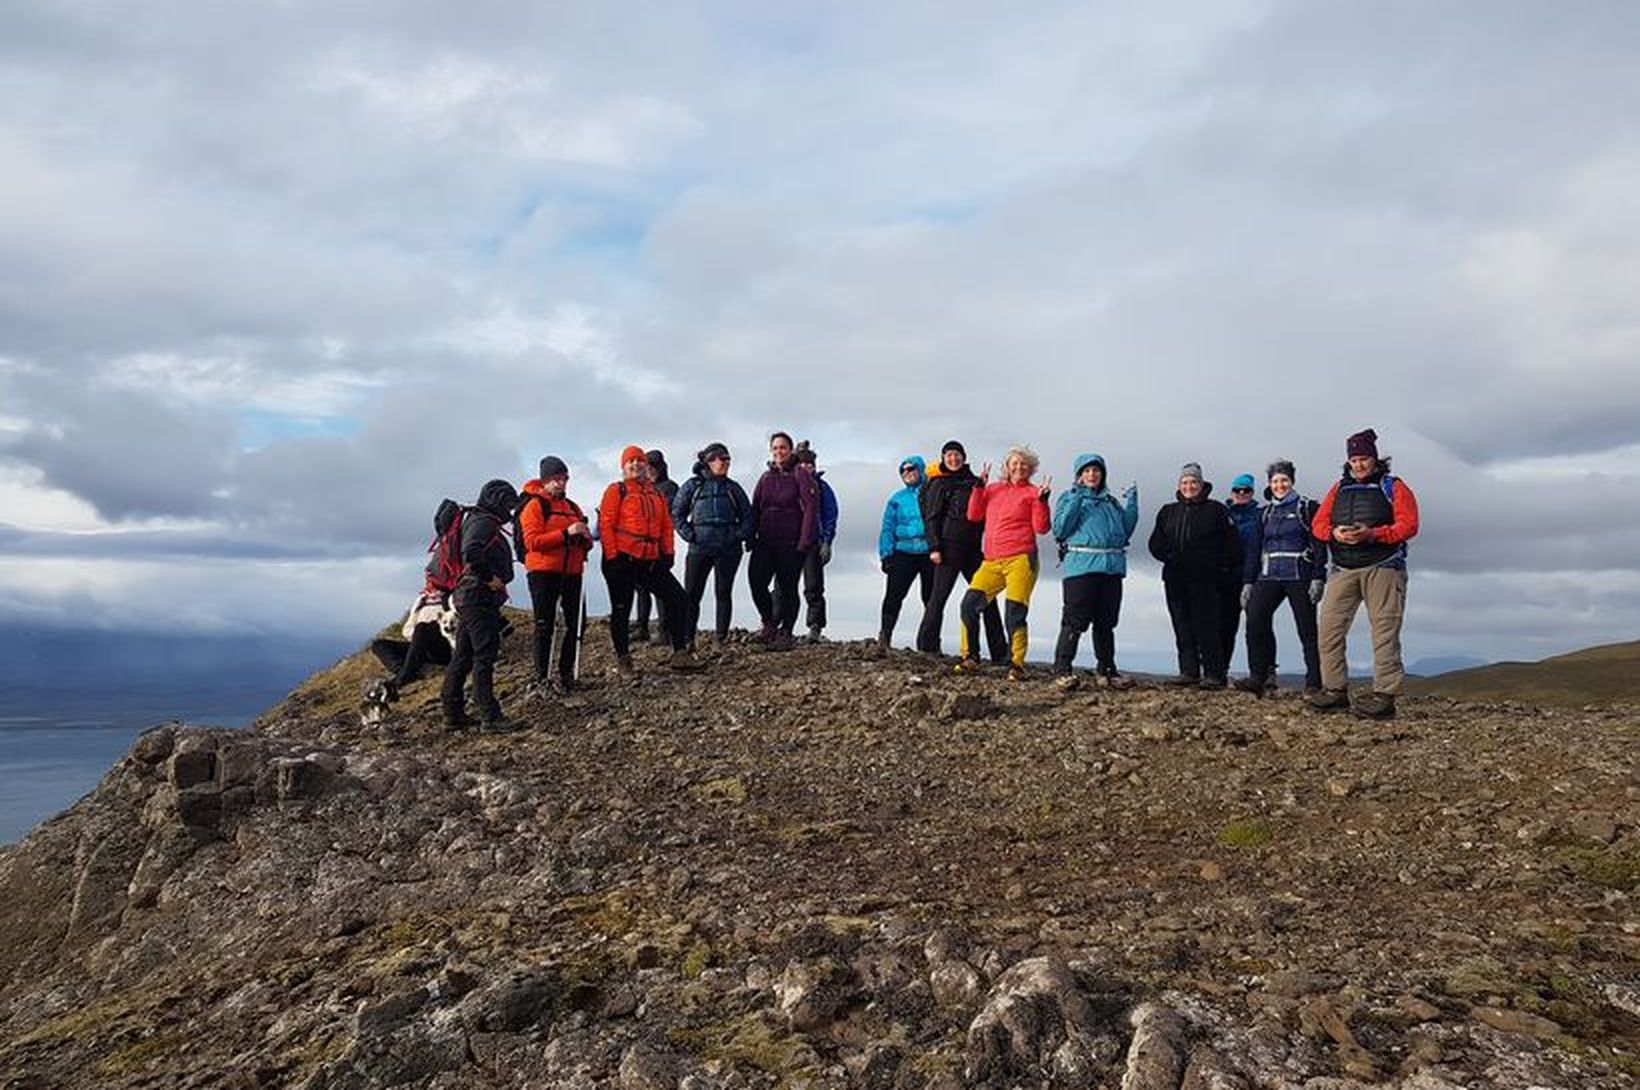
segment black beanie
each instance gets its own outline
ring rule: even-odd
[[[567,464],[559,457],[552,455],[547,455],[540,460],[538,478],[543,481],[561,475],[568,475],[569,471]]]
[[[697,460],[703,464],[708,463],[718,457],[730,457],[729,448],[723,442],[712,442],[697,454]]]
[[[1290,481],[1296,482],[1296,470],[1291,460],[1277,459],[1268,465],[1266,474],[1267,480],[1278,474],[1286,475]]]
[[[962,455],[966,461],[966,451],[962,443],[954,438],[946,442],[942,447],[940,452],[942,457],[946,453],[954,450]]]

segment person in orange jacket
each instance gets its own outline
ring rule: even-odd
[[[566,495],[569,472],[566,462],[552,454],[541,459],[538,478],[524,483],[517,519],[516,550],[525,564],[534,617],[534,664],[538,686],[543,690],[564,694],[573,688],[580,636],[584,568],[594,540],[582,509]],[[551,654],[556,617],[561,611],[565,630],[559,650],[557,674],[552,673]]]
[[[599,537],[603,546],[602,569],[609,589],[611,634],[619,671],[626,676],[632,673],[629,620],[634,592],[639,586],[648,589],[663,606],[667,631],[674,649],[670,665],[675,669],[690,670],[701,666],[688,648],[689,621],[693,618],[683,589],[671,572],[674,559],[674,527],[667,502],[650,479],[648,458],[642,446],[628,445],[621,454],[622,479],[608,486],[599,505]]]
[[[985,607],[1002,594],[1004,601],[1004,623],[1010,643],[1010,681],[1023,680],[1028,640],[1027,618],[1029,602],[1041,569],[1035,537],[1050,531],[1051,517],[1048,501],[1051,491],[1051,477],[1038,486],[1030,479],[1041,463],[1034,451],[1018,446],[1009,449],[1004,461],[1004,480],[989,484],[990,463],[983,465],[979,485],[970,492],[967,513],[968,520],[985,523],[982,547],[984,559],[972,578],[961,602],[961,659],[955,668],[960,673],[980,670],[978,654],[980,617]]]

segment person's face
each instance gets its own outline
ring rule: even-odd
[[[771,440],[769,448],[772,460],[783,467],[790,461],[793,449],[791,442],[785,436],[778,436]]]
[[[945,451],[942,456],[942,464],[947,471],[954,472],[960,470],[966,461],[963,452],[954,449]]]
[[[1282,500],[1292,491],[1293,482],[1287,475],[1277,473],[1269,479],[1269,486],[1272,496],[1277,500]]]
[[[1352,477],[1358,480],[1364,479],[1370,475],[1376,467],[1378,459],[1369,455],[1353,455],[1348,457],[1348,464]]]
[[[1233,504],[1240,505],[1245,505],[1253,502],[1254,491],[1251,485],[1232,488],[1231,493],[1231,499]]]
[[[915,465],[911,463],[905,463],[900,468],[900,473],[903,483],[907,485],[914,485],[918,483],[920,475]]]
[[[559,498],[565,494],[567,488],[568,474],[560,474],[542,480],[542,490],[548,497]]]
[[[1196,499],[1202,492],[1202,482],[1196,477],[1181,477],[1178,484],[1178,490],[1181,496],[1187,500]]]
[[[1082,469],[1078,475],[1078,482],[1086,487],[1097,488],[1102,485],[1104,478],[1104,470],[1096,463],[1091,463]]]
[[[623,466],[624,477],[629,481],[641,480],[647,478],[649,466],[646,458],[640,456],[628,460]]]
[[[1025,483],[1030,480],[1032,469],[1029,462],[1021,455],[1016,454],[1009,457],[1005,464],[1005,473],[1008,481],[1012,483]]]
[[[713,476],[722,477],[727,475],[731,466],[731,457],[727,454],[722,454],[713,457],[707,464],[708,470]]]

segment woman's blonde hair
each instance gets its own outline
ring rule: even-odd
[[[1034,474],[1040,467],[1040,458],[1032,449],[1026,446],[1016,445],[1010,447],[1003,458],[1003,465],[1005,470],[1009,461],[1017,456],[1024,460],[1029,468],[1029,473]]]

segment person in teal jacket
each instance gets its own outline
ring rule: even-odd
[[[919,583],[922,602],[926,605],[932,585],[933,566],[919,499],[919,490],[925,479],[925,460],[920,456],[912,455],[901,460],[899,468],[902,487],[890,496],[885,507],[879,538],[878,549],[882,570],[886,577],[886,587],[881,609],[881,624],[878,639],[879,648],[887,651],[904,600],[913,582]]]
[[[1139,520],[1137,486],[1130,485],[1119,500],[1106,488],[1106,463],[1098,453],[1079,454],[1073,463],[1073,486],[1058,497],[1050,528],[1061,549],[1063,610],[1053,669],[1064,687],[1076,685],[1071,667],[1083,632],[1092,626],[1098,684],[1126,689],[1133,684],[1115,665],[1115,629],[1119,619],[1123,582],[1127,570],[1126,549]]]

